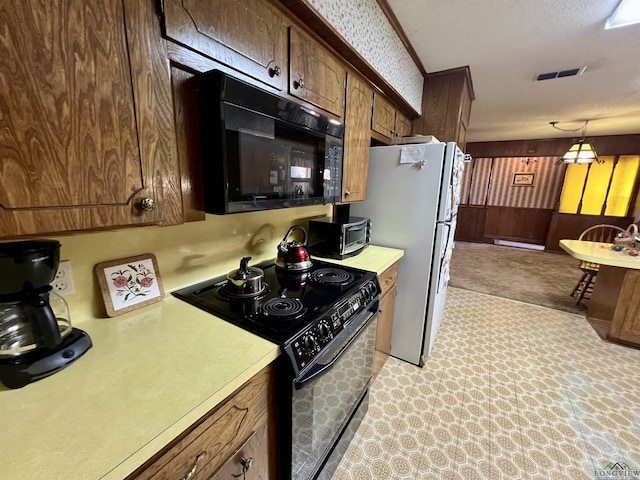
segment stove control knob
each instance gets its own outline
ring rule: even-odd
[[[319,335],[321,339],[325,340],[329,339],[331,334],[331,330],[329,324],[325,321],[321,321],[318,326]]]
[[[303,338],[303,345],[306,351],[309,352],[314,352],[316,349],[317,344],[316,340],[312,335],[308,334],[306,334]]]
[[[362,296],[365,302],[368,302],[370,298],[371,297],[370,292],[367,286],[366,286],[362,288],[361,293]]]

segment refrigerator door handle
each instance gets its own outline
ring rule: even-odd
[[[446,257],[446,253],[448,249],[449,245],[449,231],[447,231],[446,240],[442,250],[442,255],[440,259],[440,267],[438,271],[438,278],[436,279],[437,283],[436,289],[436,293],[439,293],[440,290],[441,278],[440,278],[443,272],[443,269],[445,265],[445,261],[447,261]],[[440,222],[446,226],[450,229],[453,223],[450,222]]]

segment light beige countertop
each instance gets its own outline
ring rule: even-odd
[[[580,260],[606,265],[625,268],[636,269],[640,269],[640,257],[634,257],[620,251],[614,251],[610,249],[611,244],[597,242],[574,240],[560,240],[559,244],[561,248],[574,257]]]
[[[0,478],[12,479],[119,480],[127,476],[281,354],[278,346],[173,297],[168,291],[163,301],[117,317],[86,319],[78,326],[90,335],[94,345],[85,355],[60,372],[18,390],[0,389],[0,424],[3,443],[0,459]],[[381,273],[403,256],[402,250],[369,245],[360,255],[342,261],[326,259],[332,262]]]
[[[167,294],[163,301],[140,310],[114,318],[102,318],[84,322],[81,327],[91,336],[94,345],[83,357],[56,374],[16,390],[0,390],[0,422],[3,441],[0,459],[0,479],[121,479],[129,474],[277,357],[280,347]]]
[[[404,253],[403,250],[393,248],[369,245],[358,255],[341,260],[313,256],[312,258],[317,258],[329,262],[341,264],[350,267],[373,271],[378,274],[382,273],[402,257]]]

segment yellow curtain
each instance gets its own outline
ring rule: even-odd
[[[635,182],[640,164],[640,156],[621,156],[616,167],[607,201],[605,214],[615,216],[626,216],[634,191]],[[631,213],[633,216],[637,211],[637,204]]]
[[[568,164],[560,200],[559,213],[565,213],[591,215],[601,215],[604,207],[604,214],[608,216],[626,216],[629,210],[640,165],[640,156],[620,156],[614,170],[615,156],[599,157],[605,163],[582,164]],[[636,200],[632,214],[636,213],[640,207],[640,194]],[[578,212],[581,199],[583,204]]]

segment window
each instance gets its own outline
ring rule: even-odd
[[[567,168],[562,192],[560,200],[559,212],[564,213],[590,215],[625,216],[635,213],[637,205],[629,212],[634,196],[640,163],[640,156],[600,157],[605,163],[581,164],[569,164]]]

